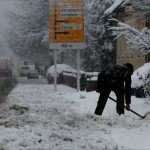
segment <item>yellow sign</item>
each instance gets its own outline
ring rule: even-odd
[[[50,45],[54,43],[79,43],[77,42],[81,43],[84,42],[84,0],[50,0]]]

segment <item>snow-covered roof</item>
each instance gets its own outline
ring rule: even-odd
[[[132,76],[132,85],[131,85],[133,88],[142,86],[143,85],[146,78],[148,74],[149,72],[150,74],[150,63],[145,63],[144,65],[139,68],[135,70]]]

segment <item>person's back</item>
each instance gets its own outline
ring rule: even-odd
[[[114,80],[123,82],[126,81],[128,77],[130,77],[131,74],[130,73],[127,67],[122,65],[112,65],[114,66],[110,66],[104,73],[103,77],[106,81],[110,81]]]
[[[97,83],[97,91],[99,91],[99,94],[101,90],[104,89],[104,91],[106,87],[109,86],[115,82],[130,82],[131,76],[131,74],[129,70],[126,66],[122,65],[113,65],[104,70],[100,73],[99,72]]]

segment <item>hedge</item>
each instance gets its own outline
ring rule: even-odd
[[[8,95],[10,91],[14,88],[17,83],[17,81],[14,77],[11,77],[7,78],[0,78],[0,103],[3,102]]]

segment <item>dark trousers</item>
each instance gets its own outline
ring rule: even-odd
[[[95,110],[95,114],[100,115],[102,115],[104,109],[107,102],[107,100],[111,91],[114,91],[116,95],[117,99],[116,110],[119,115],[122,114],[124,114],[124,83],[120,82],[121,83],[115,83],[111,85],[112,84],[106,84],[101,91],[97,105],[96,109]]]

